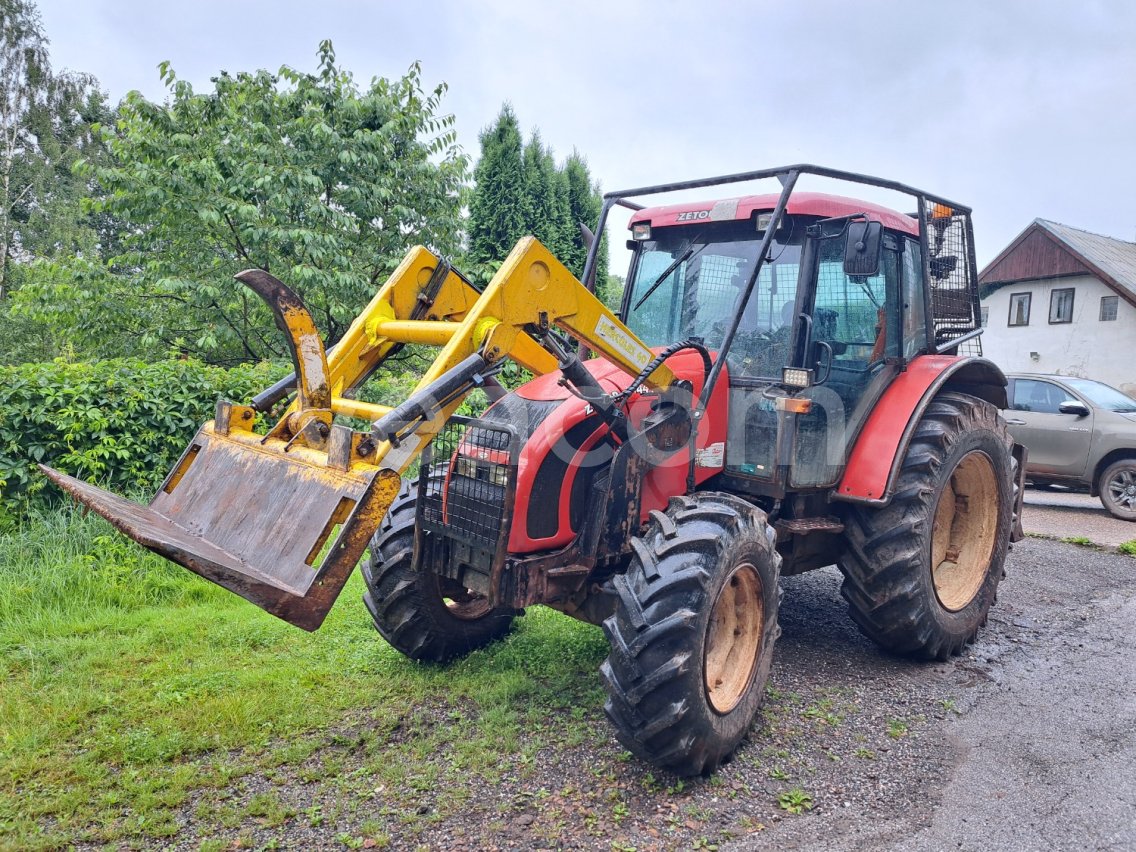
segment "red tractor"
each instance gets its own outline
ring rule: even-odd
[[[779,577],[837,563],[851,614],[863,632],[888,651],[936,660],[961,652],[985,622],[1017,524],[1023,456],[997,413],[1005,404],[1005,376],[978,355],[979,309],[970,210],[898,183],[804,165],[606,194],[597,234],[615,205],[629,208],[632,258],[621,310],[613,315],[532,238],[520,242],[483,293],[423,248],[412,252],[328,357],[299,299],[261,270],[238,276],[267,300],[292,343],[296,373],[246,406],[221,402],[148,508],[141,507],[51,470],[52,478],[141,543],[306,629],[316,629],[370,540],[365,602],[380,634],[413,659],[445,661],[503,636],[523,608],[541,603],[603,627],[612,649],[601,670],[616,735],[635,754],[683,775],[709,772],[730,755],[751,725],[763,696],[778,629]],[[394,409],[360,403],[350,393],[406,343],[441,345],[439,357],[410,398]],[[650,208],[632,198],[768,178],[780,180],[780,193]],[[843,197],[794,190],[803,173],[905,194],[911,214]],[[267,436],[251,430],[254,415],[295,390],[298,396]],[[492,377],[509,357],[538,376],[508,393]],[[479,419],[455,417],[456,406],[477,387],[494,401]],[[335,416],[370,418],[370,432],[351,432]],[[583,280],[593,276],[598,252],[593,243]]]

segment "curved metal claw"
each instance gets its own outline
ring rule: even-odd
[[[285,333],[298,379],[298,409],[329,409],[331,405],[331,387],[325,349],[313,319],[298,295],[275,277],[259,269],[249,269],[239,273],[234,277],[262,298],[273,313],[276,326]]]

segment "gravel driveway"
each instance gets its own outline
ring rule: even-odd
[[[1131,626],[1136,622],[1136,559],[1056,542],[1028,539],[1014,547],[996,609],[970,654],[943,666],[912,666],[874,658],[840,622],[829,624],[825,654],[834,662],[840,655],[837,640],[869,677],[888,678],[884,690],[869,690],[860,711],[877,717],[902,712],[893,687],[897,680],[910,679],[915,697],[944,688],[956,695],[957,714],[930,717],[914,741],[882,769],[879,782],[896,790],[891,802],[856,791],[857,804],[782,824],[765,836],[738,841],[735,848],[771,848],[905,850],[1066,850],[1136,848],[1136,643]],[[811,677],[807,672],[796,673],[811,643],[807,621],[828,611],[822,599],[829,590],[823,574],[786,582],[786,643],[780,648],[778,678]]]

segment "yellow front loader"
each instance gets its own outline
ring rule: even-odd
[[[399,491],[402,476],[471,391],[484,385],[507,357],[540,376],[561,369],[602,407],[606,399],[591,376],[555,339],[556,330],[566,332],[634,377],[650,364],[653,354],[535,238],[521,239],[484,292],[479,292],[448,264],[420,246],[411,251],[328,356],[308,311],[291,289],[261,270],[249,270],[236,277],[265,300],[289,343],[295,368],[296,400],[266,436],[253,432],[256,408],[219,401],[215,419],[203,425],[151,502],[145,507],[42,465],[43,471],[60,487],[142,545],[245,598],[286,621],[308,630],[318,629]],[[408,400],[394,408],[365,403],[349,395],[404,343],[438,346],[440,351]],[[358,432],[335,422],[335,415],[372,420],[371,432]],[[663,388],[673,379],[666,366],[652,366],[647,385]]]

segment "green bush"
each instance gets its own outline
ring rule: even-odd
[[[117,491],[131,492],[156,488],[202,422],[211,417],[218,397],[244,402],[278,378],[287,368],[270,364],[225,369],[179,360],[152,363],[130,360],[111,360],[89,363],[57,361],[0,367],[0,529],[11,525],[33,508],[46,507],[59,500],[58,491],[49,487],[35,465],[40,462]]]

